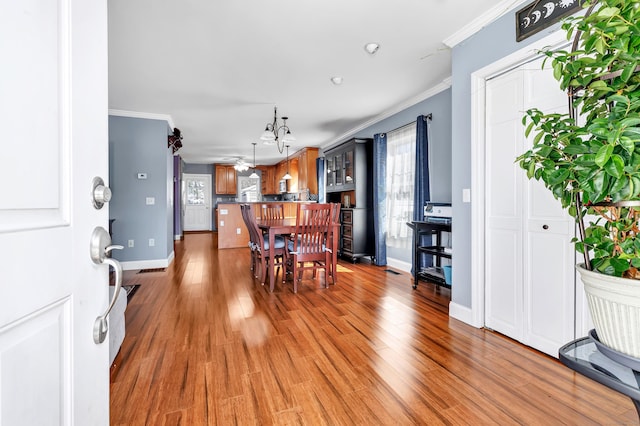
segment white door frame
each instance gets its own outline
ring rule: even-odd
[[[183,231],[188,231],[191,229],[187,229],[186,218],[186,212],[187,208],[186,201],[186,187],[185,182],[190,179],[201,179],[207,181],[208,193],[206,199],[208,201],[208,205],[204,206],[208,209],[207,220],[207,225],[205,230],[212,230],[213,217],[212,216],[212,207],[213,203],[212,196],[213,191],[212,184],[212,175],[207,174],[183,173],[182,178],[183,184],[182,188],[183,192],[181,199],[183,200],[182,210],[183,224]]]
[[[486,175],[485,160],[485,97],[486,81],[491,78],[539,55],[538,51],[546,47],[559,48],[568,44],[563,31],[556,31],[550,35],[519,50],[471,74],[471,191],[473,195],[473,201],[471,207],[471,309],[469,318],[459,318],[477,328],[484,327],[485,315],[484,302],[485,286],[485,249],[484,245],[485,237],[485,179]]]

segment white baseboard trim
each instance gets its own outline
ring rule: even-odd
[[[460,305],[450,301],[449,308],[449,316],[456,319],[461,321],[476,328],[482,328],[484,324],[475,324],[473,312],[470,308]]]
[[[131,261],[121,262],[122,269],[125,270],[154,269],[155,268],[165,268],[169,266],[173,261],[176,253],[172,251],[167,259],[159,259],[147,260]]]
[[[183,236],[184,235],[180,234],[178,235],[174,235],[174,240],[181,240]]]
[[[392,267],[403,271],[409,273],[411,273],[412,264],[404,261],[392,258],[387,257],[387,265]]]

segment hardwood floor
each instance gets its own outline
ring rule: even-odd
[[[431,285],[421,283],[414,292],[409,273],[385,273],[385,267],[339,262],[339,284],[323,289],[323,274],[315,281],[308,274],[294,295],[291,280],[283,285],[278,275],[273,294],[252,278],[248,249],[217,250],[217,233],[186,234],[184,241],[176,243],[176,258],[167,271],[139,274],[125,272],[125,284],[142,284],[126,310],[126,338],[111,370],[111,425],[361,425],[514,424],[553,425],[637,424],[638,417],[630,400],[564,367],[559,362],[490,331],[476,329],[447,316],[448,290],[443,289],[439,295]]]

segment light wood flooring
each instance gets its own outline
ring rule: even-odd
[[[125,284],[142,284],[126,309],[126,338],[111,370],[111,425],[482,425],[487,424],[566,425],[638,424],[638,417],[631,400],[571,371],[556,360],[492,332],[474,328],[448,317],[449,290],[439,290],[423,282],[413,291],[409,273],[396,274],[365,263],[339,262],[339,283],[325,290],[322,275],[315,281],[307,274],[295,295],[291,283],[277,282],[273,294],[252,278],[248,249],[217,250],[216,233],[193,233],[176,243],[174,263],[164,272],[125,273]]]

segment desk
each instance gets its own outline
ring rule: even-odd
[[[266,220],[260,219],[256,219],[259,229],[268,234],[269,247],[274,247],[276,235],[287,235],[295,233],[296,227],[296,218],[286,217],[283,219],[270,219]],[[337,248],[339,244],[339,231],[340,223],[331,224],[332,229],[331,244],[330,248],[332,251],[332,260],[333,264],[332,271],[332,277],[334,284],[337,282],[337,273],[336,269],[337,257]],[[270,262],[271,266],[269,269],[269,284],[270,290],[272,293],[274,289],[275,271],[274,262]]]
[[[584,337],[573,341],[565,345],[559,349],[559,359],[566,366],[573,370],[629,397],[633,402],[639,415],[640,415],[640,373],[614,361],[601,353],[594,342],[588,337]]]
[[[441,265],[441,258],[446,258],[451,259],[451,253],[446,252],[444,247],[441,246],[441,236],[442,232],[451,232],[451,223],[442,223],[423,221],[413,221],[406,224],[413,230],[413,244],[414,248],[412,256],[413,266],[413,275],[414,281],[413,288],[417,289],[418,280],[421,276],[439,286],[451,288],[451,285],[446,283],[444,276],[434,272],[424,271],[420,271],[420,266],[419,257],[422,252],[434,256],[436,261],[435,265],[438,269]],[[420,243],[421,235],[435,235],[435,244],[428,246],[422,246]]]

